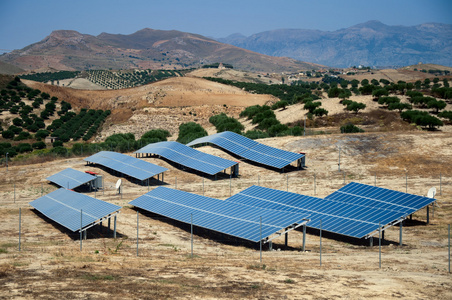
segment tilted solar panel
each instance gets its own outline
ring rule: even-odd
[[[394,211],[374,208],[370,208],[358,205],[350,204],[308,196],[268,188],[257,186],[253,186],[232,196],[226,200],[251,206],[258,207],[280,211],[295,212],[303,214],[309,214],[311,221],[306,225],[309,227],[319,229],[321,220],[323,230],[339,234],[358,238],[362,238],[369,235],[376,230],[378,230],[380,221],[382,226],[400,219],[403,215]]]
[[[326,199],[334,200],[346,203],[351,203],[371,207],[377,207],[400,212],[407,216],[436,201],[436,199],[401,192],[373,186],[354,182],[351,182],[335,192],[327,196]]]
[[[132,177],[143,181],[156,175],[164,172],[169,169],[144,161],[124,154],[114,152],[106,151],[102,151],[84,159],[85,161],[94,163],[99,164]]]
[[[177,142],[171,141],[164,141],[166,142],[161,142],[150,144],[136,151],[135,153],[145,153],[156,154],[176,163],[207,174],[214,175],[228,168],[238,164],[237,162],[229,160],[219,157],[204,153]]]
[[[191,223],[191,216],[193,216],[193,225],[255,242],[260,241],[260,217],[262,217],[262,238],[264,239],[277,232],[285,228],[295,224],[303,224],[309,215],[286,212],[281,212],[260,208],[252,207],[231,202],[207,197],[178,190],[162,187],[158,187],[153,190],[128,203],[145,210],[173,219],[186,223]]]
[[[96,177],[86,173],[69,168],[52,175],[46,178],[46,180],[50,181],[60,186],[68,189],[72,189],[96,179]]]
[[[187,144],[187,146],[192,146],[205,143],[211,143],[230,152],[249,160],[265,165],[280,169],[290,164],[291,163],[300,159],[305,155],[279,149],[259,143],[234,132],[225,131],[223,132],[204,137],[199,138]]]
[[[30,203],[31,206],[50,219],[74,232],[84,228],[107,216],[113,214],[122,208],[122,207],[106,202],[62,188],[61,188],[31,202]],[[81,218],[81,209],[83,215]]]

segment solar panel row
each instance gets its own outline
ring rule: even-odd
[[[85,161],[102,165],[109,168],[127,175],[142,181],[164,172],[168,170],[168,169],[124,154],[114,152],[106,151],[102,151],[84,159]]]
[[[410,194],[369,185],[353,182],[351,182],[337,191],[327,196],[326,199],[338,201],[345,203],[357,204],[373,208],[376,207],[396,211],[401,213],[405,216],[409,215],[437,200],[431,198]]]
[[[295,153],[279,149],[262,144],[233,132],[226,131],[197,139],[187,144],[187,146],[192,146],[204,143],[211,143],[228,151],[251,161],[280,169],[283,168],[291,163],[300,159],[305,156],[303,154]]]
[[[96,179],[96,177],[86,173],[72,169],[73,168],[69,168],[50,176],[45,179],[50,181],[62,187],[69,189],[73,189],[79,186],[87,183]]]
[[[106,202],[81,194],[62,188],[61,188],[31,202],[30,205],[50,219],[74,232],[84,228],[94,223],[107,216],[119,211],[122,207]],[[81,219],[81,209],[83,213]]]
[[[303,224],[308,217],[308,214],[303,214],[287,212],[283,212],[248,206],[237,203],[230,202],[163,187],[158,187],[153,190],[128,203],[145,210],[186,223],[191,223],[191,215],[193,218],[193,225],[226,234],[236,237],[255,242],[260,241],[261,234],[260,219],[262,216],[262,238],[264,239],[287,227],[297,224]]]
[[[379,223],[388,224],[402,217],[398,212],[387,210],[362,206],[302,195],[278,190],[257,186],[252,186],[229,198],[226,200],[255,207],[259,207],[279,211],[294,212],[304,214],[309,214],[311,221],[306,225],[309,227],[319,229],[321,220],[323,230],[332,232],[352,237],[361,238],[366,236],[379,228]]]
[[[135,153],[142,153],[157,154],[169,160],[179,164],[204,173],[212,175],[219,173],[228,168],[238,164],[237,162],[225,159],[219,157],[204,153],[177,142],[171,141],[164,141],[166,142],[161,142],[150,144],[136,151]]]

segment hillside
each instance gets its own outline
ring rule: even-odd
[[[193,121],[205,126],[211,126],[207,119],[214,115],[223,112],[235,117],[246,107],[250,105],[263,105],[267,103],[273,103],[277,101],[274,97],[267,95],[254,95],[237,88],[194,77],[176,77],[140,87],[118,90],[79,90],[46,84],[33,81],[23,80],[30,87],[41,90],[68,102],[76,109],[87,107],[94,109],[111,110],[112,114],[105,125],[99,141],[114,133],[122,133],[133,132],[137,137],[152,129],[164,128],[173,134],[173,139],[177,138],[178,127],[181,123]]]
[[[412,65],[421,62],[452,66],[452,25],[435,23],[430,23],[413,26],[389,26],[377,21],[371,21],[335,31],[328,31],[297,29],[280,29],[258,33],[247,37],[236,34],[226,38],[218,39],[219,41],[268,55],[277,56],[286,56],[299,60],[312,62],[333,67],[348,67],[361,65],[370,66],[399,66]]]
[[[24,72],[24,70],[18,67],[11,64],[6,63],[0,60],[0,74],[13,75],[23,72]]]
[[[53,68],[57,70],[119,69],[184,69],[219,62],[230,64],[238,69],[269,72],[294,72],[305,69],[316,69],[321,66],[310,63],[306,63],[290,58],[268,56],[219,42],[199,35],[177,31],[166,31],[147,28],[128,35],[102,33],[98,37],[69,30],[61,30],[55,31],[41,41],[18,50],[0,56],[0,60],[9,64],[28,70],[47,68]]]

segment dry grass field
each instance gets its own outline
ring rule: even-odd
[[[447,225],[452,222],[452,132],[449,124],[434,132],[425,132],[401,121],[399,116],[380,109],[370,96],[351,96],[352,100],[366,103],[367,108],[358,114],[344,112],[338,98],[322,99],[322,107],[329,111],[329,116],[307,122],[309,132],[317,135],[260,139],[262,143],[290,151],[307,153],[306,169],[298,171],[290,169],[283,173],[240,160],[240,177],[214,179],[195,173],[183,171],[161,159],[149,158],[143,160],[168,168],[163,182],[152,181],[149,188],[123,178],[123,195],[117,195],[114,186],[119,177],[102,169],[85,165],[83,157],[16,159],[7,168],[0,165],[0,299],[235,299],[363,299],[452,299],[452,276],[448,271]],[[190,226],[139,210],[138,257],[137,252],[137,210],[129,202],[159,185],[222,199],[256,184],[306,195],[324,197],[352,181],[423,195],[433,186],[437,188],[437,206],[430,208],[430,224],[426,223],[426,209],[419,211],[403,226],[403,245],[399,247],[399,228],[389,228],[382,243],[382,263],[379,269],[378,239],[371,248],[368,241],[346,238],[326,232],[322,233],[322,262],[320,266],[320,238],[318,230],[307,230],[306,252],[302,251],[302,232],[298,230],[289,232],[287,248],[283,236],[274,240],[272,252],[266,244],[260,261],[259,245],[236,240],[198,228],[194,229],[193,258],[191,254]],[[223,112],[235,118],[248,105],[273,103],[278,100],[268,95],[253,95],[239,89],[193,77],[170,79],[137,88],[114,91],[75,90],[23,80],[26,84],[69,102],[76,108],[112,109],[112,115],[97,139],[101,141],[113,133],[133,132],[138,139],[147,130],[162,128],[171,131],[170,141],[177,138],[179,124],[191,121],[198,122],[211,134],[216,131],[208,121],[210,116]],[[81,251],[79,235],[49,220],[31,208],[29,202],[57,188],[44,179],[68,167],[83,171],[98,171],[104,178],[105,190],[86,194],[123,207],[118,217],[116,240],[106,224],[90,229]],[[281,123],[294,123],[304,119],[306,112],[300,103],[275,112]],[[339,134],[339,126],[346,122],[354,122],[365,119],[364,134]],[[218,148],[208,146],[197,149],[227,159],[238,160]],[[21,212],[21,248],[19,252],[19,208]],[[214,71],[204,69],[193,76],[205,76]],[[250,121],[241,119],[247,130],[254,129]],[[340,173],[338,169],[339,148],[341,155]]]
[[[116,194],[114,187],[117,177],[101,169],[85,165],[81,156],[47,161],[36,161],[27,165],[13,163],[8,170],[0,167],[0,211],[2,218],[0,229],[0,299],[59,299],[63,298],[114,299],[325,299],[337,298],[358,299],[364,298],[381,299],[450,299],[452,295],[451,275],[448,270],[447,225],[451,223],[452,201],[452,173],[449,167],[452,162],[452,134],[445,132],[430,133],[416,132],[369,133],[348,135],[325,135],[263,139],[262,143],[292,151],[303,151],[307,153],[307,169],[282,173],[245,162],[240,163],[240,178],[212,180],[193,173],[183,171],[157,158],[144,159],[170,169],[164,176],[166,186],[190,192],[223,199],[254,184],[309,195],[324,197],[351,180],[421,195],[425,195],[431,186],[438,188],[438,204],[426,225],[426,209],[415,214],[403,227],[403,246],[399,246],[399,228],[388,228],[382,246],[382,265],[379,269],[378,239],[371,248],[368,240],[360,241],[345,238],[324,232],[322,236],[322,265],[320,266],[320,232],[308,230],[306,252],[301,251],[302,231],[289,232],[288,248],[284,244],[284,236],[276,239],[271,252],[265,244],[261,264],[258,245],[233,240],[198,228],[194,230],[194,250],[191,258],[190,226],[139,210],[139,251],[137,257],[137,211],[127,203],[146,192],[149,188],[124,179],[123,197]],[[88,195],[122,206],[117,225],[118,236],[115,240],[106,226],[89,230],[81,252],[78,234],[70,232],[42,216],[30,207],[29,202],[55,189],[44,178],[68,167],[83,171],[92,170],[104,176],[106,190]],[[237,159],[216,148],[202,146],[201,151],[231,159]],[[19,253],[19,207],[21,211],[21,250]],[[341,172],[338,172],[338,147],[341,147]],[[151,189],[160,183],[153,181]],[[405,169],[408,180],[406,185]]]

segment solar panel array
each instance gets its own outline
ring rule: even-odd
[[[204,143],[211,143],[228,151],[249,160],[265,165],[280,169],[301,158],[304,156],[303,154],[295,153],[279,149],[262,144],[236,133],[228,131],[223,132],[204,137],[199,138],[187,144],[187,146],[192,146]]]
[[[369,185],[353,182],[351,182],[337,191],[327,196],[326,199],[338,201],[345,203],[357,204],[373,208],[376,207],[396,211],[402,213],[405,217],[434,202],[436,199],[415,195]]]
[[[129,156],[124,154],[114,152],[106,151],[102,151],[84,159],[85,161],[94,163],[102,165],[111,169],[122,173],[134,178],[138,179],[142,181],[164,172],[169,169]]]
[[[61,188],[31,202],[30,205],[50,219],[74,232],[84,228],[107,216],[117,212],[122,207],[106,202],[81,194],[65,189]],[[82,211],[82,218],[81,215],[81,209]]]
[[[398,212],[389,210],[368,207],[308,196],[268,188],[257,186],[253,186],[227,199],[229,201],[243,204],[255,207],[259,207],[279,211],[294,212],[302,214],[309,214],[311,221],[306,225],[309,227],[319,229],[322,220],[322,229],[331,232],[352,237],[362,238],[379,229],[379,223],[383,224],[388,224],[398,219],[403,215]]]
[[[222,233],[254,242],[260,241],[260,217],[262,217],[262,240],[281,230],[295,224],[303,224],[308,215],[304,214],[285,212],[280,212],[256,207],[252,207],[233,202],[216,199],[164,187],[158,187],[128,203],[148,211],[189,224],[193,221],[193,225]]]
[[[212,175],[216,174],[230,167],[238,164],[237,162],[225,159],[202,152],[177,142],[171,141],[166,141],[164,142],[152,143],[136,151],[135,153],[144,153],[157,154],[171,161],[198,171]]]
[[[96,179],[96,177],[91,175],[71,168],[67,168],[67,169],[50,176],[45,179],[50,181],[62,187],[69,189],[73,189],[79,186],[87,183]]]

